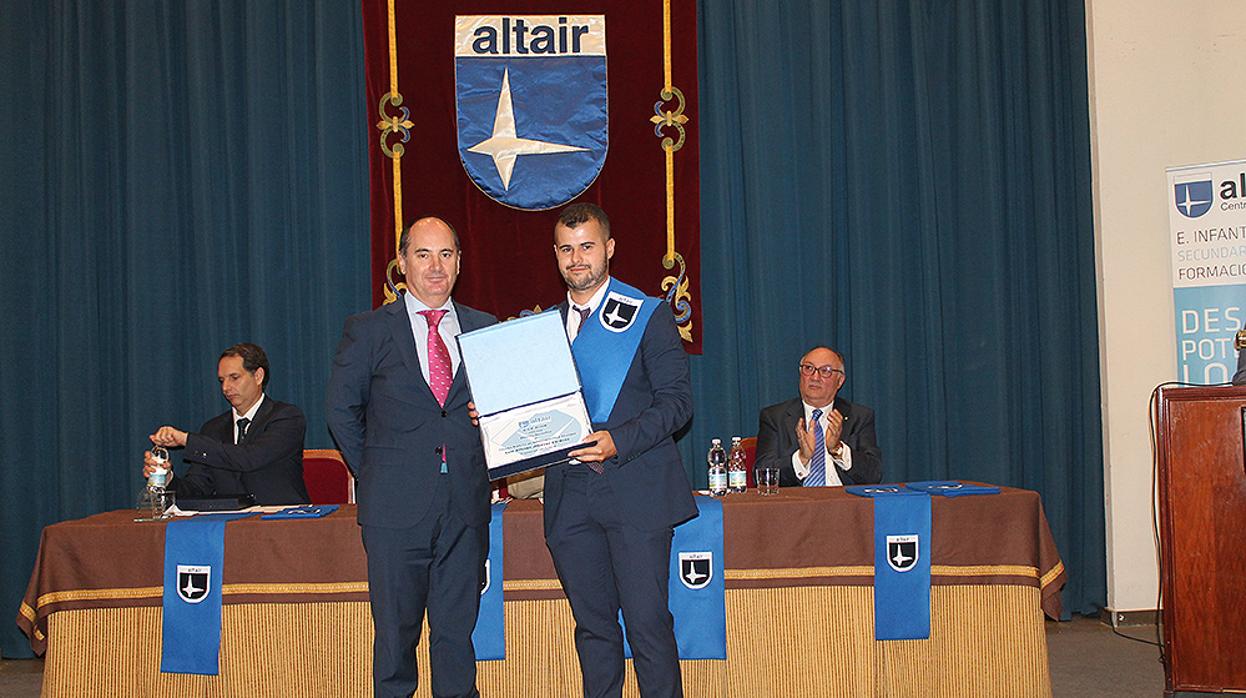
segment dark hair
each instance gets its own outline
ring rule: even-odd
[[[449,229],[452,234],[456,251],[462,250],[457,232],[453,226],[445,220],[435,217],[428,216],[419,218],[409,225],[405,226],[401,233],[399,240],[398,254],[401,256],[406,253],[410,235],[410,231],[413,226],[420,221],[426,218],[432,218],[441,222]]]
[[[587,202],[578,202],[570,205],[563,209],[559,216],[558,223],[568,228],[574,228],[592,220],[598,222],[605,234],[606,240],[611,238],[609,219],[604,210],[595,204]]]
[[[801,358],[818,349],[824,349],[829,351],[834,354],[839,359],[846,376],[846,361],[843,354],[834,348],[827,345],[815,345],[803,353]]]
[[[218,360],[228,357],[242,357],[244,369],[253,374],[259,367],[264,369],[262,388],[266,389],[270,378],[269,362],[265,352],[260,346],[252,343],[240,343],[229,347],[223,351]]]

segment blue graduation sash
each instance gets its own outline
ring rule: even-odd
[[[653,312],[661,301],[645,295],[640,291],[612,277],[608,284],[606,296],[581,327],[572,345],[572,353],[579,371],[584,398],[593,424],[602,424],[608,421],[619,393]],[[604,310],[608,321],[611,316],[621,317],[609,311],[617,309],[623,318],[634,313],[630,321],[622,331],[609,330],[602,316]],[[632,304],[616,302],[612,295],[630,300]]]
[[[721,500],[697,495],[698,516],[674,529],[670,562],[669,599],[668,605],[674,619],[674,630],[680,659],[726,659],[725,601],[723,537]],[[624,633],[624,657],[632,657],[632,651]]]
[[[169,521],[165,530],[164,578],[162,604],[162,627],[161,672],[218,675],[221,631],[221,596],[225,526],[228,521],[248,517],[250,513],[203,515]]]
[[[504,607],[503,589],[504,533],[503,518],[506,502],[492,504],[489,537],[489,548],[486,571],[487,575],[487,584],[481,596],[476,625],[473,631],[472,638],[476,660],[505,660]]]
[[[852,494],[873,498],[874,513],[874,615],[876,640],[899,640],[928,639],[930,635],[931,498],[929,494],[891,485],[876,486],[856,486],[845,488]]]

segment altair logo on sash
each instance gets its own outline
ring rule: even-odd
[[[623,332],[630,328],[637,316],[639,310],[643,303],[643,299],[634,299],[611,290],[603,304],[602,311],[599,315],[602,326],[609,331],[619,333]]]
[[[484,573],[481,585],[480,593],[482,596],[489,590],[491,583],[491,561],[487,558],[484,563],[483,571]]]
[[[916,566],[919,556],[919,536],[915,534],[909,535],[890,535],[886,536],[887,552],[887,560],[890,567],[897,572],[907,572]]]
[[[180,563],[177,567],[177,596],[188,603],[197,604],[204,600],[208,595],[210,588],[211,566],[180,565]]]
[[[589,187],[601,171],[608,149],[605,15],[519,16],[457,16],[455,20],[455,77],[458,150],[465,171],[482,192],[505,206],[526,210],[548,210],[570,201]]]
[[[706,587],[712,579],[713,567],[713,553],[708,551],[699,552],[679,552],[680,572],[681,580],[686,587],[694,590]]]

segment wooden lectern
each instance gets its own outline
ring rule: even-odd
[[[1161,577],[1163,633],[1166,649],[1166,691],[1246,691],[1246,445],[1246,387],[1161,388],[1158,413],[1158,475],[1161,551]]]

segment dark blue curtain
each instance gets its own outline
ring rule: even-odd
[[[705,354],[693,361],[696,417],[682,448],[696,483],[705,483],[704,456],[710,437],[756,434],[758,408],[797,396],[797,360],[812,344],[829,343],[847,355],[845,396],[876,408],[886,480],[964,478],[1039,490],[1070,576],[1065,608],[1089,613],[1105,603],[1104,521],[1084,15],[1082,0],[835,1],[798,3],[712,0],[700,4],[702,252]]]
[[[830,342],[848,356],[846,396],[876,408],[888,480],[956,476],[1040,490],[1070,575],[1066,607],[1090,612],[1105,599],[1102,473],[1083,7],[1075,0],[773,3],[715,0],[699,4],[704,355],[693,359],[696,419],[681,444],[695,482],[704,485],[704,451],[711,436],[753,435],[759,408],[796,395],[796,362],[808,345]],[[321,411],[324,380],[344,316],[368,305],[367,123],[359,8],[355,3],[30,2],[7,3],[0,24],[0,307],[5,327],[0,339],[0,612],[16,613],[44,524],[131,504],[146,433],[165,421],[192,428],[226,407],[215,386],[215,360],[222,347],[245,339],[265,345],[273,364],[272,396],[301,405],[309,417],[308,447],[329,445]],[[26,641],[11,624],[0,635],[3,656],[29,656]]]
[[[366,150],[371,144],[364,101],[361,20],[357,2],[114,2],[33,0],[6,3],[0,17],[0,235],[0,311],[5,326],[0,344],[0,541],[0,641],[5,657],[29,656],[28,645],[13,623],[44,524],[134,504],[146,435],[164,422],[191,429],[228,408],[217,388],[215,361],[223,348],[241,340],[264,345],[272,364],[271,396],[300,405],[308,415],[308,447],[331,445],[321,415],[327,368],[345,316],[370,305]]]

